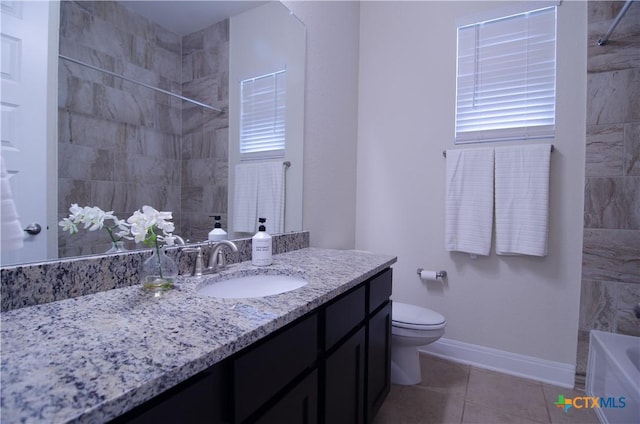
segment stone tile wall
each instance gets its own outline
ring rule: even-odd
[[[64,60],[59,61],[59,218],[67,217],[70,203],[96,206],[114,211],[123,220],[146,203],[158,209],[172,211],[177,233],[186,239],[204,240],[214,221],[208,215],[221,214],[226,225],[228,115],[207,111],[193,104]],[[62,1],[61,8],[60,53],[141,82],[226,109],[228,102],[228,20],[182,38],[130,11],[118,3],[109,1]],[[73,236],[59,231],[59,257],[103,253],[111,246],[106,233],[83,231]]]
[[[223,228],[227,228],[228,145],[228,115],[207,110],[185,101],[182,116],[183,133],[182,154],[182,230],[185,236],[193,240],[206,240],[208,233],[213,227],[214,221],[209,215],[221,215]],[[182,41],[182,92],[185,96],[222,109],[228,109],[229,65],[229,21],[228,19],[184,37]]]
[[[625,2],[589,2],[588,40],[587,133],[582,282],[576,377],[577,386],[583,386],[586,372],[589,331],[595,329],[617,333],[640,336],[640,320],[636,318],[633,309],[640,301],[640,100],[640,4],[633,3],[604,46],[597,45],[597,40],[605,34]]]
[[[118,217],[125,218],[145,204],[174,212],[174,222],[180,226],[180,152],[182,101],[112,76],[60,59],[59,64],[59,129],[58,139],[59,199],[58,212],[59,218],[67,217],[70,204],[95,205],[107,210],[113,210]],[[60,53],[64,55],[165,90],[181,92],[181,38],[137,15],[115,2],[105,1],[62,1],[61,6],[60,35]],[[59,231],[59,256],[64,257],[105,252],[110,246],[109,237],[102,231],[93,232],[83,231],[73,236]]]

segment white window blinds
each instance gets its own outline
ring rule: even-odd
[[[555,129],[556,56],[556,6],[463,26],[458,28],[458,47],[456,117],[456,143],[547,138],[553,138]]]
[[[285,102],[286,94],[286,71],[282,70],[271,74],[245,80],[241,82],[240,148],[241,158],[262,158],[283,157],[285,149],[285,118],[286,106]]]

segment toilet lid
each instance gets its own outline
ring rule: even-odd
[[[392,325],[399,327],[414,329],[427,328],[433,329],[435,327],[442,328],[445,323],[445,319],[441,314],[426,308],[398,302],[393,302],[392,307]]]

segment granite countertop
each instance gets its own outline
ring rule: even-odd
[[[231,274],[252,274],[258,269],[247,262],[231,265],[219,274],[201,277],[179,277],[175,289],[156,297],[136,285],[85,296],[0,313],[1,327],[0,413],[4,422],[103,422],[116,417],[170,388],[291,322],[395,263],[396,257],[362,252],[307,248],[274,256],[274,264],[260,271],[306,276],[309,282],[306,286],[284,294],[252,299],[215,299],[196,294],[197,285]]]

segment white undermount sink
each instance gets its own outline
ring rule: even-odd
[[[202,295],[218,298],[253,298],[262,297],[284,293],[297,289],[306,285],[309,281],[301,277],[286,275],[274,275],[261,274],[235,277],[204,285],[198,288],[197,292]]]

